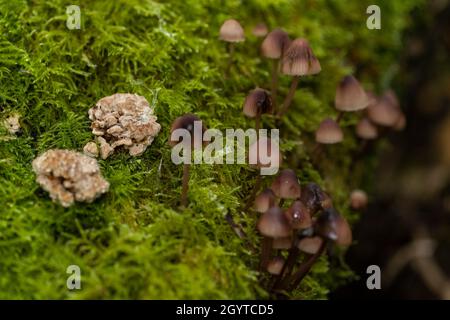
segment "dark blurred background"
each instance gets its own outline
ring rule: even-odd
[[[351,246],[346,258],[350,266],[361,278],[338,289],[330,295],[332,299],[362,298],[405,299],[450,299],[450,120],[450,63],[449,59],[450,43],[450,5],[448,0],[429,1],[427,12],[417,11],[412,13],[414,24],[404,36],[404,50],[399,58],[400,68],[394,82],[394,89],[399,95],[407,120],[407,126],[404,131],[388,135],[389,144],[380,148],[380,161],[375,177],[375,189],[370,191],[370,206],[361,215],[361,219],[354,229],[354,238],[358,245]],[[381,267],[382,290],[368,290],[366,284],[366,267],[374,264]]]

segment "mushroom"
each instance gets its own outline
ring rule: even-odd
[[[356,135],[360,138],[366,140],[372,140],[377,138],[378,136],[378,130],[376,126],[366,117],[360,119],[356,127]]]
[[[351,209],[358,210],[364,209],[367,206],[368,202],[368,197],[366,192],[362,190],[358,189],[351,191],[350,200]]]
[[[288,93],[278,113],[279,116],[283,115],[288,109],[293,99],[300,77],[301,76],[318,74],[321,70],[321,67],[319,61],[315,56],[306,39],[299,38],[293,41],[289,46],[283,56],[282,63],[282,73],[293,76],[293,79]]]
[[[394,124],[393,129],[397,131],[402,131],[406,126],[406,118],[403,112],[401,112],[400,116],[396,123]]]
[[[267,271],[271,274],[275,275],[279,275],[282,269],[285,262],[284,258],[278,256],[270,260],[267,266]]]
[[[339,113],[336,120],[338,124],[344,112],[353,112],[365,109],[368,105],[370,101],[369,97],[367,96],[366,92],[355,77],[348,75],[343,78],[340,82],[336,89],[335,102],[335,106]]]
[[[172,123],[171,130],[171,135],[169,141],[169,143],[172,147],[180,143],[186,144],[185,147],[191,151],[202,147],[202,140],[203,134],[206,129],[203,124],[199,127],[195,125],[195,122],[199,122],[202,123],[200,119],[199,117],[193,114],[186,114],[180,117],[179,117]],[[190,166],[191,162],[187,163],[184,163],[183,170],[181,201],[180,202],[182,207],[187,207],[187,199],[189,176]],[[181,140],[181,137],[173,138],[173,134],[177,129],[182,129],[186,130],[190,135],[190,141]],[[189,161],[191,160],[189,156]]]
[[[258,195],[255,199],[254,203],[254,207],[257,212],[263,213],[265,212],[275,204],[275,195],[271,189],[267,188]]]
[[[301,195],[300,200],[305,206],[309,212],[310,216],[312,216],[318,212],[319,210],[323,210],[332,207],[332,202],[331,197],[320,188],[320,186],[315,183],[311,182],[302,187],[302,191]]]
[[[229,43],[228,51],[229,53],[229,62],[227,70],[228,72],[231,67],[233,60],[233,56],[235,47],[235,43],[242,42],[245,40],[245,36],[244,31],[242,27],[238,21],[234,19],[227,19],[222,25],[219,32],[219,39]]]
[[[313,255],[319,251],[321,246],[323,242],[322,238],[318,236],[313,236],[315,237],[306,237],[299,240],[298,245],[297,244],[298,249],[305,253]]]
[[[291,229],[289,223],[286,218],[281,208],[274,206],[261,215],[257,223],[257,228],[262,235],[263,235],[263,239],[261,255],[261,268],[265,269],[269,260],[272,247],[273,239],[278,238],[289,237],[291,234]]]
[[[312,223],[310,211],[300,200],[295,200],[291,205],[285,212],[285,214],[293,230],[294,229],[303,229],[311,227]]]
[[[276,196],[282,199],[294,199],[299,198],[301,193],[301,189],[299,184],[298,179],[294,171],[290,169],[283,169],[279,174],[272,183],[271,188]],[[280,207],[282,204],[280,201]]]
[[[339,214],[334,208],[325,209],[317,219],[315,225],[315,233],[320,236],[326,240],[330,240],[341,246],[347,246],[351,244],[352,240],[352,235],[351,230],[346,219]]]
[[[394,127],[397,123],[402,114],[401,110],[399,106],[398,101],[392,91],[389,91],[384,94],[374,103],[369,106],[368,111],[368,116],[372,122],[378,125],[388,127]]]
[[[252,34],[257,37],[263,37],[267,35],[268,31],[267,25],[264,23],[257,23],[259,24],[255,25],[252,31]]]
[[[273,59],[272,70],[271,90],[271,94],[276,104],[278,80],[278,74],[280,59],[289,45],[290,41],[288,34],[284,30],[277,28],[270,32],[266,37],[262,43],[261,48],[262,55],[267,58]]]
[[[343,133],[338,123],[331,118],[327,118],[320,123],[319,127],[315,133],[315,139],[317,143],[322,144],[334,144],[339,143],[343,141]]]
[[[246,98],[244,102],[243,111],[245,115],[251,118],[255,118],[255,129],[258,137],[260,127],[260,120],[262,114],[271,113],[273,108],[273,102],[271,97],[269,93],[263,89],[259,88],[256,88],[249,93]]]

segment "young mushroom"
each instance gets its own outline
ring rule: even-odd
[[[400,119],[402,112],[400,108],[397,100],[392,92],[389,91],[384,94],[374,103],[369,106],[367,114],[370,120],[377,125],[387,127],[394,127]]]
[[[276,104],[277,91],[278,83],[278,72],[279,68],[280,60],[290,43],[289,35],[283,30],[278,28],[270,32],[266,37],[263,42],[261,46],[262,55],[265,57],[273,60],[271,75],[271,94]]]
[[[372,140],[377,138],[378,136],[378,131],[377,126],[372,123],[367,117],[362,117],[359,121],[356,127],[356,135],[360,138],[364,140]]]
[[[264,23],[257,23],[259,24],[255,25],[252,31],[252,34],[257,37],[263,37],[267,35],[268,31],[267,25]]]
[[[269,93],[263,89],[259,88],[256,88],[249,93],[245,99],[243,107],[243,111],[245,115],[251,118],[255,118],[255,129],[258,137],[259,134],[261,115],[271,113],[273,109],[273,102],[271,97]]]
[[[298,183],[298,179],[294,171],[290,169],[283,169],[279,174],[272,183],[271,188],[276,196],[281,199],[280,206],[282,206],[284,199],[295,199],[300,197],[301,191],[300,184]]]
[[[271,189],[267,188],[261,192],[255,199],[254,203],[254,207],[257,212],[263,213],[267,211],[267,210],[275,205],[275,199],[276,199],[275,195]]]
[[[267,270],[270,274],[275,275],[279,275],[282,269],[285,262],[283,257],[278,256],[270,260],[267,266]]]
[[[320,155],[322,150],[323,150],[321,146],[324,144],[334,144],[339,143],[343,141],[343,132],[338,123],[334,119],[328,118],[321,122],[318,128],[315,133],[315,137],[316,145],[312,152],[312,156],[316,162]]]
[[[318,60],[315,56],[306,39],[299,38],[292,42],[284,54],[282,60],[282,73],[293,76],[293,79],[288,93],[282,105],[279,110],[278,115],[281,116],[286,113],[292,101],[301,76],[312,75],[319,73],[322,69]]]
[[[182,207],[187,207],[187,199],[189,176],[191,161],[191,155],[193,151],[202,147],[203,135],[206,129],[199,117],[193,114],[186,114],[180,117],[179,117],[172,123],[169,144],[173,147],[181,143],[184,151],[188,150],[188,155],[183,155],[183,157],[187,157],[189,162],[184,162],[183,172],[181,200],[180,202]]]
[[[330,118],[327,118],[320,123],[319,127],[315,133],[315,139],[317,143],[322,144],[334,144],[339,143],[343,141],[343,132],[337,122]]]
[[[352,241],[352,233],[349,225],[346,219],[341,215],[333,208],[325,209],[317,219],[315,225],[315,233],[325,239],[330,240],[334,242],[338,245],[345,246],[349,246]]]
[[[336,90],[335,101],[335,107],[339,112],[336,121],[338,124],[344,112],[353,112],[365,109],[369,105],[370,100],[365,91],[362,87],[357,79],[350,75],[348,75],[341,80]]]
[[[263,236],[263,241],[261,255],[261,268],[263,269],[267,267],[267,264],[270,258],[271,251],[274,238],[278,238],[289,237],[291,234],[291,229],[289,223],[286,218],[281,208],[274,206],[261,215],[257,223],[257,228]]]
[[[368,203],[368,197],[366,192],[362,190],[358,189],[351,191],[350,200],[350,205],[352,209],[356,210],[360,210],[365,209]]]
[[[315,183],[311,182],[302,187],[302,191],[301,195],[300,200],[305,206],[308,211],[310,216],[312,216],[320,210],[324,210],[332,207],[332,200],[330,196],[322,190],[320,186]]]
[[[310,212],[306,206],[299,200],[295,200],[291,205],[285,212],[285,214],[292,228],[292,229],[296,230],[301,229],[305,229],[311,227],[312,223]]]
[[[307,237],[303,238],[299,241],[297,246],[299,250],[308,254],[314,255],[315,254],[319,251],[322,245],[323,241],[322,237],[316,236],[312,236],[314,237]]]
[[[242,27],[238,21],[234,19],[227,19],[222,25],[219,32],[219,39],[229,43],[228,51],[229,53],[229,61],[227,71],[228,72],[232,65],[235,46],[235,43],[241,42],[245,41],[245,36],[244,31]]]

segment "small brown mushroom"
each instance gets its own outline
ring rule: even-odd
[[[272,182],[271,188],[276,196],[282,199],[294,199],[299,198],[301,193],[301,189],[299,184],[298,179],[294,171],[290,169],[283,169],[279,174],[276,179]]]
[[[287,218],[290,224],[293,229],[303,229],[311,227],[312,223],[310,212],[302,202],[296,199],[292,204],[285,212]]]
[[[339,245],[346,246],[350,245],[352,241],[352,233],[349,225],[345,218],[340,215],[334,208],[329,208],[324,210],[317,219],[315,225],[315,230],[316,234],[320,236],[326,240],[330,240],[334,242]]]
[[[323,242],[322,238],[318,236],[314,236],[316,237],[306,237],[301,239],[298,243],[298,249],[302,251],[309,254],[314,254],[318,252]]]
[[[266,36],[268,32],[268,28],[266,24],[264,23],[257,23],[259,24],[255,25],[252,31],[252,34],[257,37],[262,37]]]
[[[279,117],[286,112],[292,101],[301,76],[318,74],[321,70],[321,67],[319,61],[315,56],[307,40],[302,38],[300,38],[291,42],[282,59],[282,71],[284,74],[294,76],[288,93],[278,113]]]
[[[260,123],[261,115],[271,113],[273,109],[273,102],[271,97],[269,93],[263,89],[259,88],[256,88],[249,93],[246,98],[244,102],[243,111],[245,115],[251,118],[255,118],[255,128],[257,135],[260,128]]]
[[[224,41],[232,43],[237,42],[241,42],[245,40],[244,30],[238,21],[234,19],[229,19],[225,21],[224,22],[221,27],[219,33],[219,38]]]
[[[279,60],[283,55],[290,43],[289,35],[283,30],[278,28],[270,32],[266,37],[263,42],[261,46],[262,55],[267,58],[273,59],[272,71],[271,72],[272,76],[271,85],[271,94],[276,104],[277,95],[279,64]]]
[[[266,212],[269,208],[273,207],[275,203],[275,195],[271,189],[267,188],[258,195],[255,199],[254,203],[254,207],[256,211],[262,213]]]
[[[362,190],[358,189],[351,191],[350,200],[350,204],[352,209],[357,210],[361,210],[365,208],[367,206],[368,202],[368,197],[366,192]]]
[[[301,195],[300,200],[305,206],[308,210],[311,216],[315,214],[320,210],[323,210],[332,207],[332,202],[331,197],[320,188],[320,186],[315,183],[310,182],[305,186],[302,187],[302,191]]]
[[[267,271],[271,274],[275,275],[279,275],[281,272],[283,268],[285,262],[284,258],[278,256],[270,260],[267,266]]]
[[[360,138],[366,140],[372,140],[377,138],[378,136],[378,130],[377,128],[368,118],[364,117],[365,118],[360,119],[356,127],[356,135]]]
[[[392,92],[387,92],[382,96],[374,103],[369,106],[368,111],[368,116],[372,122],[378,125],[388,127],[394,127],[399,120],[402,114],[401,110],[395,97]]]
[[[229,61],[227,71],[228,72],[232,64],[235,46],[235,42],[236,43],[245,41],[245,36],[244,31],[242,27],[238,21],[234,19],[227,19],[222,25],[219,32],[219,38],[224,41],[229,43],[228,51],[229,53]]]
[[[324,144],[334,144],[339,143],[343,141],[343,133],[340,127],[337,122],[330,118],[327,118],[321,122],[318,128],[315,133],[315,139],[317,143]]]
[[[335,106],[339,113],[338,117],[336,121],[338,123],[340,119],[344,112],[352,112],[361,110],[366,108],[369,104],[370,100],[365,91],[362,87],[357,79],[350,75],[348,75],[341,80],[336,90],[335,101]]]
[[[203,134],[206,129],[199,117],[193,114],[186,114],[174,120],[171,129],[171,135],[169,140],[169,144],[173,147],[179,143],[190,144],[185,147],[193,149],[201,148],[203,140]],[[187,199],[189,176],[190,167],[190,163],[184,163],[183,170],[182,188],[181,201],[181,206],[186,208],[187,204]],[[190,141],[186,141],[180,137],[175,139],[172,134],[179,129],[183,129],[188,131],[191,137]],[[195,126],[195,122],[201,123],[200,129],[196,131],[197,127]]]

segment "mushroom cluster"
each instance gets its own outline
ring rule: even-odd
[[[100,146],[100,155],[104,160],[113,153],[115,149],[121,147],[127,149],[131,156],[137,156],[142,155],[158,134],[161,128],[153,111],[148,102],[144,97],[134,94],[122,94],[118,93],[103,98],[98,101],[94,107],[89,110],[89,118],[92,122],[91,124],[92,132],[96,137],[97,142]],[[94,155],[98,154],[94,145],[91,143],[85,146],[85,152],[90,155]]]
[[[326,193],[315,183],[308,183],[301,187],[294,171],[290,169],[285,169],[275,178],[270,187],[259,193],[254,202],[254,209],[261,214],[257,223],[257,228],[263,237],[260,264],[261,270],[265,270],[274,276],[275,280],[272,287],[273,292],[277,292],[295,289],[311,268],[314,263],[323,252],[327,245],[335,244],[348,247],[352,241],[352,234],[348,223],[333,207],[331,197]],[[288,250],[287,258],[283,258],[283,250]],[[303,260],[299,263],[297,262],[303,252]]]
[[[109,189],[109,184],[101,175],[97,160],[75,151],[67,150],[52,149],[47,151],[33,160],[32,165],[33,169],[37,176],[36,180],[42,187],[42,188],[50,193],[50,197],[55,201],[59,202],[62,206],[67,207],[71,206],[75,201],[84,202],[91,202]]]

